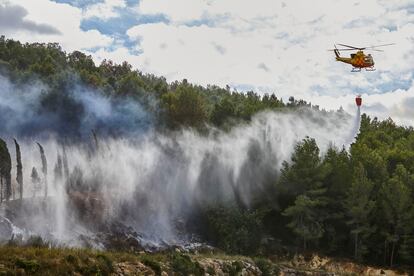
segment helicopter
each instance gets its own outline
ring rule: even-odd
[[[362,67],[367,71],[375,71],[374,64],[375,64],[373,58],[371,54],[365,54],[362,50],[367,50],[378,51],[382,52],[384,50],[379,50],[375,48],[386,46],[394,45],[394,42],[389,44],[385,44],[373,46],[365,47],[356,47],[348,45],[342,44],[337,44],[347,48],[342,49],[338,49],[334,43],[335,49],[331,49],[328,51],[334,51],[337,61],[339,61],[353,65],[351,72],[361,72]],[[356,53],[352,53],[349,57],[340,57],[340,51],[356,51]]]

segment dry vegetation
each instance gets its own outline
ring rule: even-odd
[[[28,247],[14,246],[0,246],[0,275],[231,275],[353,275],[413,275],[408,271],[396,271],[360,265],[347,261],[324,258],[314,255],[306,257],[296,256],[288,260],[261,258],[253,258],[242,256],[233,256],[219,253],[186,254],[177,250],[155,253],[134,253],[103,251],[87,249],[55,248],[50,248],[43,246]]]

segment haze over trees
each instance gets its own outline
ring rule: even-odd
[[[397,126],[391,119],[381,121],[363,114],[359,133],[349,150],[332,147],[325,153],[321,153],[315,139],[308,137],[297,143],[290,159],[283,163],[280,178],[265,184],[267,193],[259,193],[248,207],[235,202],[205,207],[198,211],[196,221],[199,226],[198,233],[208,242],[232,253],[249,254],[281,254],[299,252],[317,252],[334,256],[348,257],[367,262],[392,266],[397,265],[414,265],[414,128]],[[185,80],[168,83],[165,78],[143,73],[133,69],[127,62],[116,64],[106,59],[96,67],[91,57],[79,52],[65,53],[58,44],[25,44],[0,36],[0,72],[20,85],[34,79],[39,79],[48,84],[48,90],[44,92],[38,113],[53,112],[67,123],[66,133],[74,139],[80,139],[78,114],[83,112],[82,107],[67,94],[77,83],[96,89],[100,94],[113,100],[126,99],[137,102],[154,118],[155,126],[158,130],[167,132],[189,127],[202,134],[207,132],[207,125],[226,131],[238,124],[249,121],[253,115],[264,110],[283,112],[289,109],[299,112],[301,107],[313,108],[322,113],[326,112],[303,101],[290,98],[286,104],[274,94],[261,96],[253,92],[241,93],[212,85],[205,87],[192,84]],[[3,198],[9,199],[11,191],[11,159],[6,143],[0,139],[0,174]],[[54,169],[55,179],[69,174],[64,151]],[[33,167],[31,177],[34,186],[38,187],[41,180],[38,170]],[[42,156],[42,176],[47,175],[47,162]]]

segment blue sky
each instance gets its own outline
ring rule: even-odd
[[[385,118],[391,116],[403,124],[413,124],[414,96],[414,3],[410,0],[387,1],[383,0],[343,0],[333,1],[323,0],[309,1],[291,0],[287,1],[269,0],[246,1],[234,0],[92,0],[88,1],[72,0],[0,0],[0,12],[14,16],[0,25],[0,32],[9,37],[30,42],[59,42],[66,51],[81,50],[91,55],[97,63],[108,58],[116,62],[129,61],[137,70],[164,76],[170,81],[186,78],[190,81],[204,85],[210,84],[227,85],[239,90],[252,89],[259,92],[274,92],[285,100],[290,96],[304,99],[328,109],[335,109],[342,105],[349,112],[355,112],[353,97],[362,93],[366,109],[374,116]],[[351,68],[345,64],[335,62],[332,52],[325,51],[335,43],[343,43],[358,46],[368,46],[387,43],[396,43],[396,45],[384,48],[385,52],[373,52],[377,70],[373,72],[350,73]]]

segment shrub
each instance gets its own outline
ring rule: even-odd
[[[259,250],[262,231],[262,220],[259,212],[251,211],[243,211],[235,207],[221,207],[217,208],[214,208],[207,211],[208,229],[208,234],[210,241],[216,244],[220,248],[228,252],[239,254],[253,254]]]
[[[26,273],[34,273],[39,270],[40,266],[36,260],[27,260],[19,258],[15,260],[15,263],[16,267],[24,269]]]
[[[113,265],[113,263],[111,259],[107,256],[103,254],[98,254],[96,258],[99,264],[100,269],[102,273],[107,274],[108,274],[114,270]]]
[[[31,247],[41,248],[42,247],[49,247],[49,243],[48,242],[43,240],[42,237],[38,236],[30,236],[26,243],[25,244],[26,246]]]
[[[177,274],[180,275],[184,276],[192,274],[196,276],[201,275],[199,276],[204,275],[204,269],[200,266],[198,262],[193,262],[189,256],[183,254],[177,253],[173,253],[171,257],[171,265],[175,273],[179,273]]]
[[[153,259],[149,256],[143,256],[142,261],[143,264],[149,267],[154,271],[156,275],[161,275],[162,270],[160,265],[159,262]]]
[[[276,275],[279,273],[276,273],[276,272],[272,264],[269,260],[262,258],[257,258],[253,261],[255,261],[255,263],[262,273],[262,276],[267,276]],[[274,274],[275,272],[276,274]]]
[[[239,275],[242,271],[243,267],[242,263],[239,261],[235,261],[231,263],[232,264],[227,263],[224,265],[223,272],[228,273],[229,276],[235,276]]]

